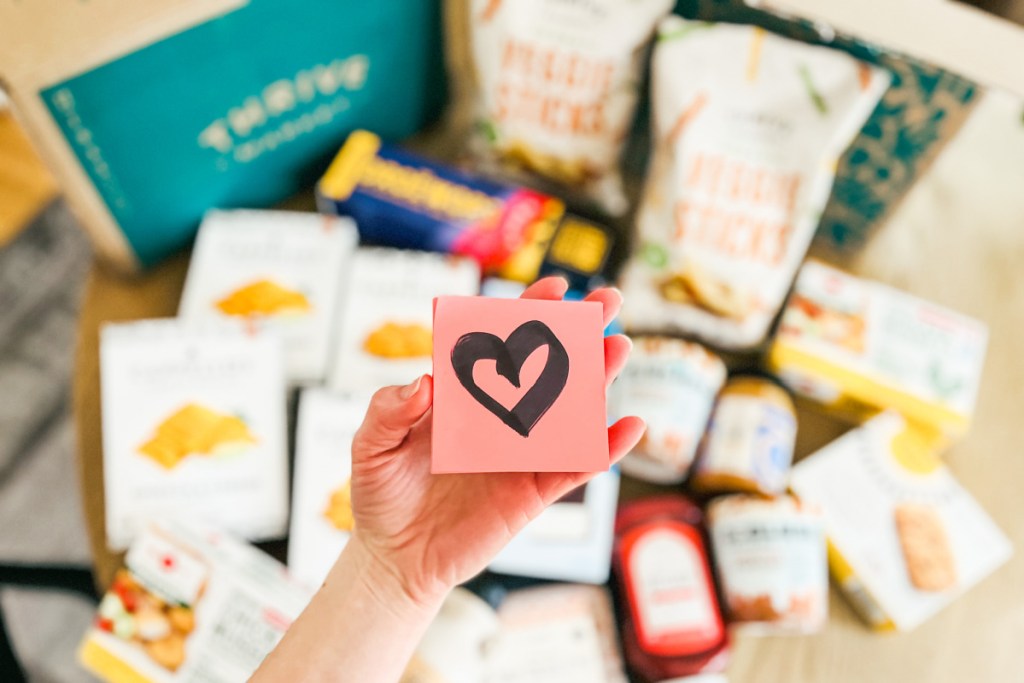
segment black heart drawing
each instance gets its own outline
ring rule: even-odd
[[[532,429],[554,403],[565,386],[569,371],[569,357],[564,347],[548,326],[536,319],[518,326],[505,340],[487,332],[471,332],[461,336],[452,349],[451,360],[457,378],[474,399],[520,435],[527,437]],[[536,350],[545,345],[549,348],[545,366],[536,382],[510,411],[479,387],[473,379],[473,368],[477,361],[487,359],[496,361],[496,372],[520,389],[520,372],[528,357]]]

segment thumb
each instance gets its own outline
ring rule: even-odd
[[[408,385],[402,386],[392,386],[381,388],[373,395],[363,422],[354,437],[352,450],[354,460],[367,459],[387,452],[401,445],[412,427],[428,410],[432,402],[432,379],[430,375],[423,375]]]

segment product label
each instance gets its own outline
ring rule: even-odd
[[[666,524],[636,530],[624,540],[625,568],[633,615],[641,646],[649,652],[663,656],[683,656],[707,649],[721,638],[723,627],[698,532],[683,524]]]
[[[721,398],[711,420],[707,445],[699,466],[702,472],[727,473],[741,478],[754,480],[766,491],[783,491],[786,485],[787,476],[792,459],[796,432],[796,421],[791,412],[751,396],[735,395]]]

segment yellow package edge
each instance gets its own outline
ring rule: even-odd
[[[829,570],[833,580],[859,617],[869,625],[873,630],[881,632],[891,632],[897,630],[895,624],[882,608],[880,604],[868,591],[845,558],[830,539],[826,540]],[[880,620],[872,620],[867,611],[872,608],[885,617]],[[852,588],[855,584],[857,592]]]
[[[833,402],[821,405],[827,410],[849,400],[881,410],[893,409],[917,425],[932,429],[949,438],[959,438],[967,432],[970,424],[969,416],[902,391],[782,342],[776,342],[769,351],[768,365],[777,375],[792,371],[820,377],[839,386],[842,394]]]
[[[97,642],[91,633],[81,645],[78,652],[78,659],[81,665],[101,679],[115,683],[153,683],[152,679],[145,676]]]
[[[376,155],[382,144],[381,139],[376,135],[367,131],[359,130],[351,133],[320,180],[319,189],[324,196],[340,201],[348,199],[354,191],[367,165]]]

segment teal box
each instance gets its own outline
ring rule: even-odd
[[[446,98],[438,0],[303,0],[251,0],[248,4],[40,91],[41,97],[118,225],[140,264],[146,267],[190,244],[205,209],[269,206],[304,188],[311,188],[350,131],[363,127],[391,140],[411,134],[440,112]]]

